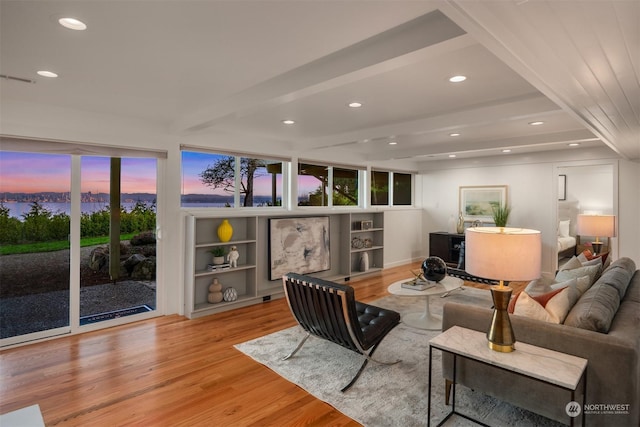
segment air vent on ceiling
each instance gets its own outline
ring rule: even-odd
[[[1,74],[0,73],[0,78],[22,82],[26,83],[30,83],[34,84],[37,82],[34,80],[30,80],[32,79],[18,77]]]

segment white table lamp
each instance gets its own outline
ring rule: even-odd
[[[598,239],[601,237],[616,237],[615,215],[595,215],[579,214],[577,220],[577,234],[587,236],[595,236],[596,240],[592,244],[594,250],[594,254],[598,254],[601,250],[603,243]]]
[[[538,230],[504,227],[480,227],[466,229],[465,245],[466,249],[465,259],[467,272],[478,277],[500,281],[499,285],[490,287],[495,308],[490,328],[487,334],[490,349],[501,352],[510,352],[514,350],[515,338],[507,310],[513,288],[504,285],[504,281],[523,281],[537,279],[541,274],[541,234]]]

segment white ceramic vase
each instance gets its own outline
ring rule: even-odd
[[[369,256],[367,252],[363,252],[360,257],[359,263],[360,271],[364,272],[368,271],[369,267]]]

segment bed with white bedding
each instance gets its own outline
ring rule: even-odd
[[[558,218],[557,245],[558,259],[569,258],[575,255],[577,242],[575,226],[577,221],[577,217],[579,210],[578,201],[559,201],[558,206]]]

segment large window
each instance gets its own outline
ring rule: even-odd
[[[371,205],[389,205],[389,172],[383,171],[371,171]]]
[[[393,173],[393,206],[406,205],[412,205],[412,175],[404,173]]]
[[[335,167],[301,162],[298,165],[298,206],[359,206],[359,170],[354,168]]]
[[[411,205],[413,192],[412,183],[412,174],[384,171],[371,171],[371,206],[385,206],[390,205],[389,189],[391,188],[392,200],[391,205],[396,206]],[[393,184],[390,186],[390,181]]]
[[[279,160],[274,160],[244,157],[222,154],[188,151],[182,151],[182,188],[181,207],[259,207],[282,206],[283,188],[283,162]]]

